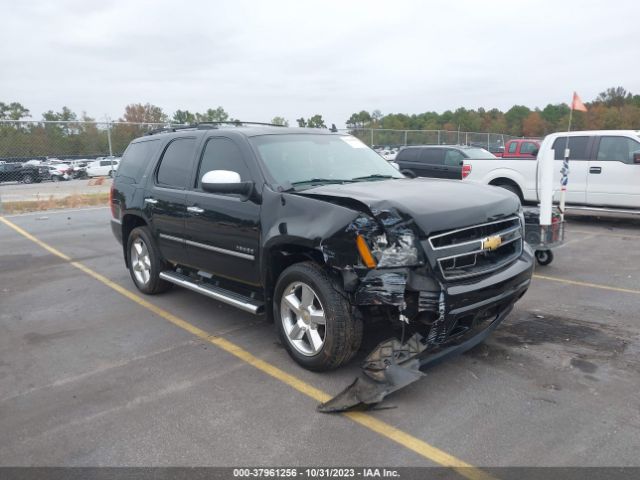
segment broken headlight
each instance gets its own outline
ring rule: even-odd
[[[523,239],[525,238],[525,219],[524,212],[522,207],[521,205],[518,211],[518,215],[520,222],[521,232],[520,232]]]
[[[395,235],[392,241],[384,234],[373,237],[369,242],[365,242],[363,236],[359,235],[357,245],[361,256],[366,266],[370,268],[383,267],[397,267],[414,265],[419,263],[419,257],[417,243],[414,235],[410,232]]]

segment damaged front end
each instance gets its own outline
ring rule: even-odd
[[[363,375],[355,380],[348,388],[331,400],[319,406],[319,411],[326,412],[344,411],[359,405],[371,405],[379,402],[387,395],[416,381],[422,377],[418,356],[439,338],[439,324],[444,324],[445,296],[442,287],[430,276],[423,279],[433,290],[407,295],[408,282],[415,282],[415,269],[428,270],[427,262],[419,245],[420,230],[412,219],[392,208],[384,210],[370,209],[371,215],[361,214],[339,235],[322,243],[322,250],[328,264],[342,273],[345,290],[352,295],[351,302],[356,308],[381,308],[393,322],[402,324],[402,329],[423,312],[434,314],[420,325],[423,334],[416,332],[406,341],[391,338],[381,343],[367,357],[363,365]],[[344,237],[348,237],[347,242],[356,242],[358,259],[350,264],[334,252],[344,252]]]
[[[344,290],[349,294],[352,305],[367,317],[370,312],[383,312],[390,321],[401,329],[401,334],[381,342],[366,358],[362,366],[362,375],[336,397],[318,407],[320,412],[339,412],[358,407],[367,407],[379,403],[385,396],[418,380],[424,375],[420,369],[449,355],[467,350],[484,340],[511,310],[513,305],[525,292],[529,284],[531,273],[531,261],[527,259],[517,261],[507,269],[488,280],[482,279],[453,286],[444,284],[427,257],[420,240],[424,235],[412,219],[393,208],[362,213],[340,234],[322,243],[321,247],[327,264],[342,275]],[[348,250],[343,242],[357,245],[357,258],[349,262],[347,258],[341,258]]]

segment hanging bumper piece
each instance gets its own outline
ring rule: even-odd
[[[379,344],[366,358],[362,368],[363,374],[344,390],[332,399],[318,406],[318,411],[325,413],[343,412],[358,407],[365,407],[379,403],[385,396],[418,380],[425,375],[420,370],[420,362],[417,357],[428,347],[423,336],[416,332],[407,342],[402,343],[394,337]]]

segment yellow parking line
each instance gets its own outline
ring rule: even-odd
[[[640,290],[622,288],[599,284],[577,281],[556,277],[548,276],[546,275],[534,274],[533,277],[539,279],[563,283],[571,285],[581,286],[586,287],[619,292],[625,293],[640,294]]]
[[[235,344],[221,337],[212,335],[192,324],[146,300],[142,297],[126,289],[81,263],[73,260],[68,256],[37,238],[4,217],[0,217],[0,221],[21,235],[30,240],[54,255],[69,262],[74,267],[78,269],[127,298],[171,323],[235,356],[241,360],[318,402],[324,402],[330,399],[331,395],[257,357]],[[400,445],[437,464],[454,469],[462,476],[472,480],[490,480],[494,478],[485,472],[428,443],[366,413],[360,412],[347,412],[342,415],[358,424]]]

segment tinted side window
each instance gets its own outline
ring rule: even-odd
[[[626,137],[601,137],[597,155],[597,160],[602,161],[618,161],[629,164],[633,163],[633,154],[639,152],[640,152],[640,143]]]
[[[529,142],[524,142],[521,147],[520,153],[523,154],[532,154],[532,153],[537,147],[535,143]]]
[[[570,160],[584,160],[588,159],[587,148],[589,140],[589,136],[576,136],[572,137],[569,137]],[[553,148],[555,152],[555,159],[560,160],[564,158],[564,153],[567,136],[563,137],[559,137],[554,141]]]
[[[137,142],[129,145],[124,154],[117,172],[117,178],[127,178],[135,183],[139,183],[144,173],[149,160],[155,152],[158,145],[158,140],[153,140],[149,141]],[[92,164],[93,168],[98,165]]]
[[[415,148],[405,148],[399,152],[398,156],[396,160],[397,161],[417,161],[419,150]]]
[[[513,142],[511,143],[510,143],[508,151],[510,153],[516,153],[517,146],[517,142]]]
[[[444,164],[448,166],[455,166],[459,167],[461,163],[466,157],[460,152],[456,150],[447,150],[445,156],[444,160]]]
[[[444,165],[444,157],[445,149],[426,148],[421,150],[419,160],[422,163],[434,165]]]
[[[242,181],[248,181],[252,179],[244,161],[242,153],[237,145],[227,138],[211,138],[206,143],[198,172],[197,181],[197,187],[200,188],[202,176],[206,173],[213,170],[225,170],[237,172],[240,176]]]
[[[157,172],[157,184],[179,188],[186,188],[191,172],[191,168],[196,142],[194,138],[184,138],[174,140],[167,146],[161,159]]]

